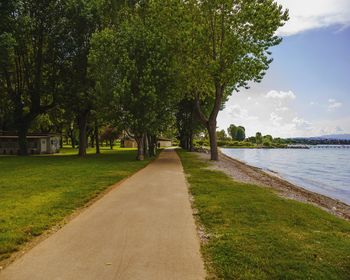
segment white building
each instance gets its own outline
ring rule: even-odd
[[[58,153],[60,148],[60,136],[55,134],[32,134],[27,136],[27,142],[28,154],[49,154]],[[15,155],[19,153],[19,149],[18,136],[13,134],[9,135],[0,135],[0,154]]]

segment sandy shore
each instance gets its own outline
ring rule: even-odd
[[[350,205],[348,205],[335,199],[316,193],[307,190],[301,187],[295,185],[279,177],[275,174],[265,172],[258,168],[251,166],[220,153],[220,161],[215,162],[209,161],[209,154],[203,153],[198,153],[199,156],[209,162],[211,169],[222,171],[237,181],[255,184],[264,187],[270,188],[276,191],[280,196],[315,205],[335,215],[350,221]]]

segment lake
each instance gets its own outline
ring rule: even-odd
[[[292,183],[300,186],[308,190],[322,194],[337,199],[350,205],[350,148],[321,148],[299,149],[233,149],[221,148],[222,152],[228,156],[244,162],[248,164],[262,169],[268,171],[276,172],[281,177]]]

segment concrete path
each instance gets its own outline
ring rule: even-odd
[[[163,280],[175,279],[184,280],[205,279],[205,274],[200,253],[199,240],[197,236],[184,175],[180,161],[174,149],[163,151],[158,159],[120,185],[90,207],[57,232],[31,250],[0,273],[0,280],[16,279],[27,280],[48,279],[52,280],[61,279],[92,279],[96,280],[121,279]]]

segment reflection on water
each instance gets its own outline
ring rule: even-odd
[[[342,148],[327,148],[325,149],[319,148],[317,149],[222,149],[222,152],[229,156],[265,170],[270,170],[276,172],[282,177],[293,183],[312,191],[334,198],[338,199],[350,205],[350,149]]]

